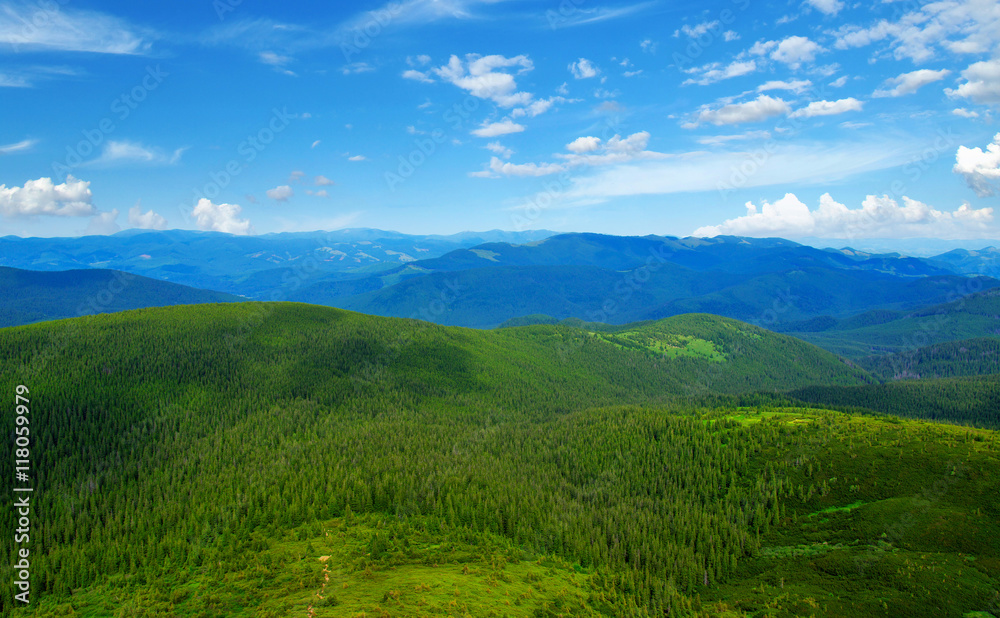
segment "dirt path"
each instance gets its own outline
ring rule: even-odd
[[[323,563],[324,582],[320,589],[315,595],[318,600],[325,599],[324,595],[325,589],[329,582],[330,577],[329,572],[329,566],[328,561],[331,556],[319,556],[319,561]],[[315,610],[312,603],[310,604],[307,609],[308,618],[315,618]]]

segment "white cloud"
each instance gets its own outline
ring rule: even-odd
[[[330,186],[336,184],[332,180],[322,175],[316,176],[314,181],[316,186]]]
[[[11,154],[28,150],[37,143],[37,140],[26,139],[19,142],[0,146],[0,155],[4,155]]]
[[[427,73],[412,69],[408,69],[403,72],[402,75],[403,78],[421,82],[426,83],[434,83],[434,81]]]
[[[920,69],[885,80],[882,86],[873,93],[872,97],[897,97],[913,93],[923,86],[943,79],[952,72],[946,69],[938,70]]]
[[[813,117],[835,115],[851,111],[861,111],[864,103],[852,97],[833,101],[814,101],[790,114],[791,118],[809,118]]]
[[[48,6],[43,10],[41,5],[26,3],[5,3],[0,14],[0,45],[11,45],[13,50],[52,51],[137,55],[147,54],[151,49],[150,35],[139,32],[123,20],[103,13]]]
[[[528,105],[534,97],[531,93],[518,91],[515,76],[504,69],[517,69],[517,74],[522,74],[533,70],[533,64],[527,56],[521,55],[509,58],[500,55],[480,56],[476,54],[467,54],[464,62],[458,56],[452,55],[447,65],[433,69],[434,73],[443,79],[479,98],[491,100],[499,106],[507,108]]]
[[[739,34],[732,30],[730,30],[723,33],[723,37],[725,42],[729,42],[737,40],[741,38]]]
[[[696,139],[699,144],[710,146],[717,146],[724,145],[728,143],[736,141],[757,140],[763,140],[770,139],[771,135],[768,131],[761,131],[750,131],[741,134],[729,135],[706,136]]]
[[[570,64],[568,68],[576,79],[584,79],[596,77],[600,71],[588,60],[584,58],[580,58],[575,62]]]
[[[294,183],[301,182],[305,175],[304,171],[295,170],[290,173],[289,178],[289,183]]]
[[[830,87],[838,88],[842,87],[848,82],[848,76],[844,75],[829,83]]]
[[[861,47],[880,41],[887,41],[886,46],[897,60],[908,59],[919,63],[934,58],[940,49],[952,54],[985,54],[996,50],[996,43],[1000,38],[1000,6],[993,0],[956,0],[944,2],[920,2],[908,3],[898,11],[894,21],[883,19],[869,26],[846,25],[828,34],[836,38],[835,47],[842,49]],[[912,7],[916,10],[905,10]]]
[[[329,194],[327,190],[323,189],[324,190],[313,191],[307,189],[305,192],[307,195],[324,198],[328,198]]]
[[[615,135],[606,141],[590,136],[578,138],[565,146],[571,154],[559,153],[555,155],[562,163],[533,163],[519,164],[505,163],[495,156],[491,159],[488,169],[470,173],[472,177],[523,176],[542,176],[565,171],[575,167],[608,165],[633,161],[665,158],[670,155],[646,150],[651,135],[645,130],[623,138],[619,135]]]
[[[598,150],[601,145],[601,138],[590,136],[583,136],[566,145],[567,150],[576,154],[582,154],[592,152]]]
[[[507,176],[528,176],[535,177],[548,175],[564,171],[564,167],[558,164],[549,163],[537,164],[533,163],[521,164],[515,164],[503,161],[497,157],[492,157],[489,166],[489,170],[495,174]]]
[[[311,144],[310,148],[313,149],[320,145],[321,141],[322,140],[316,140]]]
[[[80,180],[68,175],[64,183],[57,185],[49,178],[45,177],[25,182],[23,187],[8,187],[0,183],[0,214],[6,217],[43,215],[64,216],[90,216],[95,214],[96,210],[92,203],[92,193],[88,182]]]
[[[271,199],[280,202],[286,202],[290,197],[294,196],[294,190],[288,185],[282,185],[268,190],[264,193]]]
[[[579,99],[567,99],[561,96],[555,96],[545,99],[539,99],[535,100],[526,106],[513,109],[510,114],[510,118],[517,118],[526,116],[533,117],[537,116],[548,111],[557,103],[575,102],[579,102]]]
[[[667,154],[647,150],[650,134],[646,131],[641,131],[624,138],[617,134],[606,141],[590,136],[578,138],[566,146],[571,154],[559,153],[554,156],[563,160],[566,165],[573,166],[591,166],[626,163],[632,161],[668,158]]]
[[[790,81],[772,80],[760,85],[755,91],[762,92],[772,90],[783,90],[790,91],[796,94],[801,94],[813,86],[811,80],[794,80]]]
[[[658,46],[658,43],[653,41],[650,39],[645,39],[640,42],[640,47],[643,52],[651,54],[655,52]]]
[[[684,81],[681,85],[689,85],[693,84],[702,85],[708,85],[723,80],[748,74],[757,70],[757,66],[755,60],[741,61],[737,60],[723,67],[718,63],[710,63],[710,64],[685,70],[684,72],[690,74],[701,74],[696,78],[690,78]]]
[[[824,51],[822,47],[808,38],[800,36],[791,36],[780,41],[770,56],[774,60],[781,62],[793,68],[797,68],[800,64],[812,62],[815,58],[815,55]]]
[[[1000,179],[1000,133],[997,133],[984,152],[980,147],[968,148],[964,146],[959,147],[956,154],[956,163],[953,168],[954,172],[963,176],[969,186],[981,197],[997,195],[997,184]]]
[[[507,118],[501,121],[491,123],[487,121],[479,128],[470,132],[477,137],[490,138],[515,133],[523,132],[526,128],[522,125],[518,124]]]
[[[352,75],[375,71],[375,68],[366,62],[355,62],[342,66],[340,70],[343,75]]]
[[[157,165],[172,165],[179,162],[185,148],[177,149],[169,154],[158,148],[146,146],[140,143],[126,140],[109,140],[104,146],[101,156],[89,162],[88,165],[108,165],[138,163]]]
[[[989,61],[983,61],[972,64],[960,74],[967,81],[955,89],[945,89],[948,97],[961,97],[969,99],[976,103],[985,104],[1000,104],[1000,58]]]
[[[857,140],[827,141],[805,144],[780,141],[775,143],[761,163],[758,152],[750,148],[725,152],[715,150],[674,154],[657,160],[638,161],[627,164],[610,166],[597,173],[574,178],[572,186],[563,195],[559,203],[571,206],[580,202],[592,203],[626,196],[655,195],[707,191],[727,196],[733,191],[757,187],[798,185],[823,186],[860,174],[897,167],[912,161],[915,155],[914,146],[910,143],[866,134]]]
[[[513,152],[512,150],[504,146],[498,141],[496,142],[491,142],[486,145],[486,148],[500,157],[504,159],[508,159],[512,156]]]
[[[974,119],[979,117],[978,113],[974,111],[968,110],[964,108],[957,108],[952,110],[952,114],[961,117],[970,119]]]
[[[354,162],[360,162],[365,161],[368,159],[363,155],[354,155],[348,157],[348,160]]]
[[[273,66],[280,67],[292,61],[291,57],[282,55],[269,51],[263,51],[258,55],[260,62]]]
[[[144,213],[141,210],[141,202],[137,202],[128,212],[128,224],[135,228],[161,230],[167,229],[167,220],[152,209]]]
[[[826,15],[834,16],[845,7],[844,3],[839,0],[806,0],[806,3]]]
[[[674,36],[676,37],[683,33],[685,35],[690,38],[697,38],[711,31],[714,31],[719,29],[721,25],[719,20],[708,22],[703,22],[693,26],[685,24],[679,30],[675,31]]]
[[[992,208],[975,210],[964,204],[952,212],[941,211],[904,196],[902,206],[888,196],[868,195],[859,208],[853,209],[835,201],[828,193],[822,195],[817,210],[811,210],[792,193],[787,193],[784,197],[772,203],[765,201],[759,208],[751,202],[746,203],[747,214],[727,221],[720,225],[703,227],[694,231],[693,236],[706,237],[718,235],[804,237],[852,238],[861,237],[966,237],[971,233],[981,233],[992,220]]]
[[[121,231],[121,227],[117,223],[117,219],[121,213],[117,208],[107,212],[100,212],[94,215],[90,220],[84,234],[87,235],[109,235]]]
[[[762,94],[752,101],[728,104],[716,109],[709,107],[703,107],[699,112],[695,121],[684,124],[684,128],[695,128],[703,123],[710,123],[718,126],[723,125],[762,121],[772,117],[788,113],[790,109],[789,105],[780,98],[775,98]]]
[[[249,220],[239,218],[243,209],[237,204],[215,204],[205,198],[201,198],[191,213],[196,219],[196,223],[201,230],[222,232],[239,235],[254,234],[254,229]]]

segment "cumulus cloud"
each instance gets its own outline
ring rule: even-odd
[[[487,121],[479,128],[470,132],[477,137],[491,138],[509,134],[523,132],[526,128],[522,125],[518,124],[507,118],[500,121],[491,123]]]
[[[964,146],[959,147],[956,154],[956,162],[953,168],[954,172],[963,176],[969,186],[981,197],[997,195],[997,184],[1000,179],[1000,133],[997,133],[984,152],[980,147],[968,148]]]
[[[106,212],[100,212],[94,215],[90,220],[84,234],[87,235],[107,235],[114,234],[121,231],[121,227],[116,223],[120,213],[119,209],[113,209],[112,211]]]
[[[268,190],[264,193],[271,199],[280,202],[285,202],[294,195],[293,189],[288,185],[282,185]]]
[[[592,152],[599,149],[602,141],[600,138],[591,136],[583,136],[566,145],[567,150],[576,154],[582,154]]]
[[[773,80],[765,83],[757,87],[757,92],[763,92],[771,90],[783,90],[790,91],[796,94],[801,94],[813,86],[811,80],[795,80],[789,81]]]
[[[793,68],[797,67],[802,63],[812,62],[815,58],[816,54],[824,51],[819,45],[806,37],[798,36],[792,36],[782,40],[771,54],[771,58],[788,65]]]
[[[503,161],[496,157],[492,158],[487,168],[481,171],[470,173],[474,177],[521,176],[542,176],[565,171],[582,166],[596,166],[665,158],[670,155],[647,150],[650,134],[643,130],[624,138],[617,134],[605,141],[597,137],[587,136],[578,138],[566,146],[569,153],[558,153],[554,156],[562,161],[558,163],[537,163],[515,164]]]
[[[809,118],[813,117],[835,115],[852,111],[861,111],[864,103],[852,97],[847,98],[834,101],[814,101],[790,114],[791,118]]]
[[[991,208],[974,209],[964,204],[952,212],[942,211],[908,197],[902,197],[902,205],[889,196],[868,195],[859,208],[853,209],[835,201],[828,192],[822,195],[817,209],[812,210],[790,192],[773,203],[766,201],[759,207],[751,202],[746,203],[746,214],[718,225],[701,227],[694,231],[693,236],[709,237],[718,235],[804,237],[850,238],[865,237],[961,237],[982,232],[993,219]]]
[[[762,56],[767,55],[772,59],[787,65],[792,68],[797,68],[803,63],[810,63],[814,61],[816,54],[825,51],[821,46],[807,37],[797,36],[791,36],[779,41],[759,41],[750,48],[749,53]]]
[[[486,145],[486,148],[500,157],[504,159],[510,158],[513,154],[512,150],[504,146],[498,141],[494,142],[491,142]]]
[[[703,22],[693,26],[685,24],[678,30],[674,31],[674,37],[679,37],[680,33],[690,38],[697,38],[711,31],[719,30],[721,23],[717,20],[713,21]]]
[[[322,175],[316,176],[314,181],[316,186],[326,186],[335,185],[334,181],[333,181],[326,177]]]
[[[752,60],[743,61],[737,60],[723,67],[720,63],[712,63],[699,67],[684,70],[685,73],[697,76],[685,80],[681,85],[708,85],[723,80],[748,74],[757,70],[756,61]]]
[[[945,89],[948,97],[961,97],[969,99],[976,103],[985,104],[1000,104],[1000,59],[977,62],[962,71],[961,75],[966,81],[956,89]]]
[[[844,3],[839,0],[806,0],[806,4],[826,15],[834,16],[845,7]]]
[[[570,64],[569,69],[576,79],[586,79],[595,77],[599,74],[599,70],[588,60],[584,58],[580,58],[575,62]]]
[[[970,119],[974,119],[979,117],[978,112],[973,111],[962,108],[957,108],[952,110],[952,114],[961,117]]]
[[[407,69],[402,74],[403,78],[426,83],[434,83],[434,80],[430,77],[428,73],[412,69]]]
[[[940,48],[952,54],[985,54],[995,50],[996,41],[1000,39],[1000,8],[994,0],[961,0],[949,2],[922,2],[909,4],[897,13],[898,17],[893,20],[883,19],[869,26],[845,25],[830,34],[836,38],[835,47],[842,49],[861,47],[884,40],[896,59],[909,59],[915,62],[924,62],[936,56]]]
[[[128,212],[128,224],[135,228],[146,229],[162,230],[167,228],[167,220],[152,209],[144,213],[141,211],[141,202],[137,202]]]
[[[535,164],[537,163],[516,164],[503,161],[497,157],[492,157],[489,166],[489,170],[493,175],[516,176],[543,176],[564,171],[565,168],[559,164],[549,163]]]
[[[699,111],[695,121],[683,124],[684,128],[695,128],[703,123],[710,123],[718,126],[751,122],[758,122],[776,116],[788,113],[791,109],[783,99],[761,94],[754,100],[741,103],[731,103],[718,108],[704,107]]]
[[[354,162],[359,162],[366,161],[367,157],[363,155],[354,155],[348,157],[348,160]]]
[[[529,104],[534,97],[531,93],[518,91],[515,74],[507,71],[516,69],[516,74],[522,74],[533,70],[533,64],[527,56],[521,55],[509,58],[499,55],[480,56],[476,54],[467,54],[464,61],[455,55],[451,56],[448,64],[431,70],[440,78],[468,92],[478,98],[490,100],[502,107],[507,108]]]
[[[952,72],[946,69],[938,70],[921,69],[907,73],[885,80],[881,88],[877,89],[872,96],[877,97],[897,97],[913,93],[923,86],[943,79]]]
[[[92,193],[89,187],[89,182],[80,180],[68,175],[64,183],[56,185],[51,178],[45,177],[25,182],[23,187],[8,187],[0,183],[0,212],[6,217],[43,215],[62,216],[90,216],[95,214],[96,210],[92,203]]]
[[[196,219],[196,223],[201,230],[208,231],[215,231],[239,235],[254,234],[254,228],[249,220],[239,218],[243,209],[237,204],[216,204],[205,198],[201,198],[191,213]]]

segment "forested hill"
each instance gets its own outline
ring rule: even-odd
[[[769,390],[814,384],[861,384],[869,376],[807,343],[728,319],[696,314],[604,331],[545,325],[479,331],[289,303],[236,303],[146,309],[0,329],[0,392],[22,385],[30,409],[32,502],[32,615],[284,617],[468,615],[552,616],[710,616],[809,615],[866,618],[874,613],[931,617],[986,607],[999,579],[997,437],[987,432],[848,416],[819,410],[715,409],[684,403],[684,394]],[[0,569],[0,613],[7,613],[13,597],[11,568]],[[914,516],[910,505],[943,476],[950,483]],[[15,520],[11,492],[0,493],[0,520]],[[13,478],[13,457],[0,458],[0,477]],[[883,531],[906,515],[908,525],[887,537]],[[11,555],[13,535],[2,535],[0,553]]]
[[[238,302],[244,299],[229,294],[199,289],[119,271],[94,269],[59,271],[35,271],[0,267],[0,327],[100,313],[107,313],[139,308],[202,303]]]

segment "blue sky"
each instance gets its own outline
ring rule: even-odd
[[[108,233],[130,228],[179,228],[258,233],[368,226],[414,233],[539,229],[635,234],[780,236],[841,239],[894,238],[1000,239],[1000,127],[1000,5],[993,0],[855,3],[848,0],[683,2],[564,0],[402,0],[398,2],[311,3],[208,0],[149,3],[38,0],[0,5],[0,234],[51,236]]]

